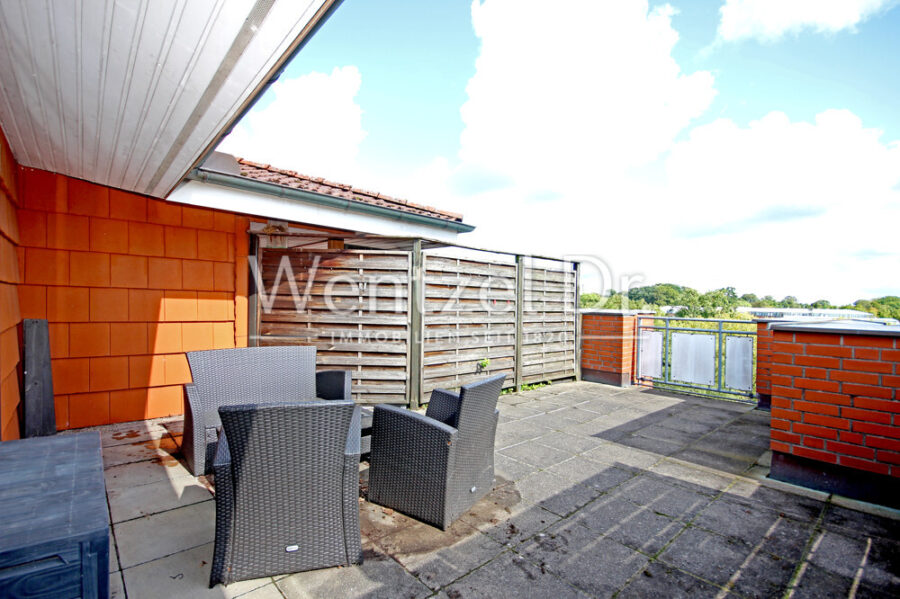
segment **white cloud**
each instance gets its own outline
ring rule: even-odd
[[[278,80],[270,91],[272,101],[265,108],[252,110],[219,145],[219,150],[259,162],[315,176],[338,178],[356,169],[356,158],[360,144],[366,135],[362,125],[362,110],[355,99],[361,85],[361,76],[355,65],[334,69],[330,74],[312,73],[298,78]]]
[[[684,75],[670,53],[679,36],[670,24],[674,10],[668,4],[649,11],[647,2],[589,2],[570,0],[551,3],[516,0],[491,0],[481,5],[477,0],[472,5],[473,24],[482,46],[475,73],[467,86],[468,100],[461,109],[465,128],[462,134],[460,156],[467,170],[487,180],[509,180],[541,190],[560,191],[560,186],[580,187],[585,181],[651,162],[669,147],[674,136],[707,108],[714,96],[713,78],[707,71]]]
[[[846,29],[852,30],[855,26],[880,12],[896,4],[896,0],[727,0],[720,9],[721,19],[718,31],[720,40],[731,41],[753,38],[763,41],[774,41],[787,34],[795,34],[805,29],[810,29],[819,33],[833,33]]]

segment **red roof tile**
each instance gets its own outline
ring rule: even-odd
[[[241,175],[255,180],[284,186],[353,201],[454,222],[462,222],[463,215],[413,203],[406,200],[356,188],[350,185],[334,182],[321,178],[308,176],[289,170],[280,169],[267,164],[261,164],[237,157]]]

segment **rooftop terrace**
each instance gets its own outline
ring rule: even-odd
[[[367,465],[361,464],[361,522],[365,563],[351,568],[334,568],[207,588],[214,530],[213,485],[188,473],[179,457],[181,418],[101,427],[112,530],[111,584],[115,597],[434,597],[451,598],[518,596],[589,597],[767,597],[880,596],[900,594],[900,521],[895,511],[766,480],[769,437],[769,415],[744,404],[588,383],[568,383],[500,397],[501,422],[496,435],[496,483],[495,490],[445,532],[365,501]]]

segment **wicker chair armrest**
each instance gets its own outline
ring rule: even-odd
[[[216,447],[215,455],[213,463],[213,469],[217,477],[221,468],[230,468],[231,464],[231,458],[227,440],[224,431],[221,427],[218,430],[218,441]]]
[[[351,393],[351,371],[345,370],[316,371],[316,397],[321,399],[332,400],[348,400],[352,398]]]
[[[344,453],[346,457],[355,456],[356,462],[358,462],[361,451],[361,410],[359,406],[355,407],[348,434]]]
[[[198,389],[195,384],[191,383],[184,384],[184,387],[186,400],[195,415],[202,413],[202,404]]]
[[[372,449],[374,454],[377,444],[379,453],[386,450],[392,453],[399,452],[396,457],[404,455],[414,462],[418,459],[419,452],[424,446],[442,448],[449,454],[458,434],[456,428],[422,414],[392,405],[377,405],[374,410],[372,442]]]
[[[459,394],[442,389],[433,389],[426,412],[427,417],[432,418],[455,428],[458,424],[458,418],[460,399]]]

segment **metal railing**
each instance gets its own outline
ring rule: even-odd
[[[638,316],[635,377],[637,384],[706,396],[755,401],[756,328],[751,321],[741,320],[651,316]],[[677,326],[683,323],[709,323],[713,328],[697,326]],[[752,325],[752,330],[741,330],[725,325]]]

